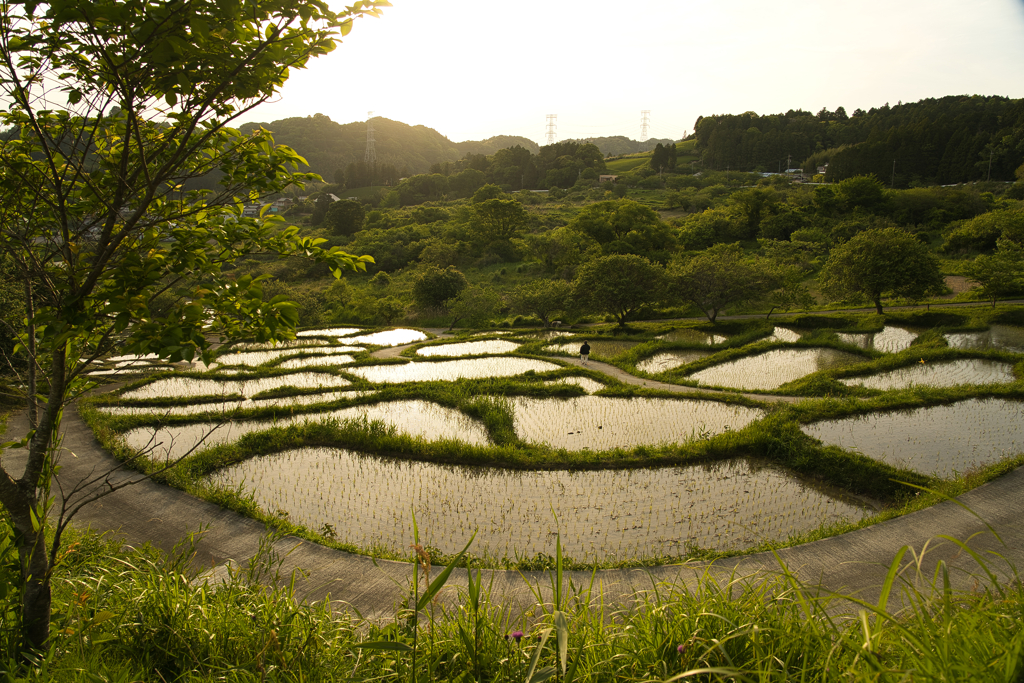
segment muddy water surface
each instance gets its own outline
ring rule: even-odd
[[[365,366],[351,369],[350,372],[374,383],[396,383],[420,381],[452,381],[465,378],[502,377],[522,374],[528,371],[543,372],[557,369],[561,367],[551,363],[532,359],[513,357],[490,357],[448,361],[426,362],[412,362],[401,365],[396,364]]]
[[[454,343],[429,346],[418,349],[416,354],[425,357],[444,356],[449,357],[479,355],[484,354],[500,354],[512,352],[519,348],[520,344],[504,340],[483,340],[481,341]]]
[[[863,386],[870,389],[887,390],[900,389],[915,386],[948,387],[965,384],[980,384],[1007,383],[1015,381],[1011,364],[983,359],[959,359],[952,361],[941,361],[920,363],[871,376],[846,378],[839,381],[850,386]]]
[[[772,390],[816,371],[842,367],[863,361],[862,357],[829,348],[790,349],[774,349],[761,354],[749,356],[703,369],[687,376],[703,385],[752,390]]]

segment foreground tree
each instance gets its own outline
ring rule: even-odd
[[[465,275],[453,266],[449,266],[443,269],[433,265],[428,265],[422,269],[413,286],[413,294],[416,305],[422,310],[430,311],[447,310],[448,302],[455,299],[468,285]]]
[[[662,267],[641,256],[630,254],[617,254],[597,258],[582,265],[573,284],[574,299],[582,308],[597,312],[609,313],[614,316],[620,326],[624,326],[628,319],[644,306],[656,304],[662,300],[665,282],[665,273]]]
[[[898,228],[866,230],[856,235],[847,242],[833,249],[819,275],[819,282],[823,293],[831,300],[864,297],[874,303],[877,314],[883,314],[882,298],[891,296],[915,298],[941,293],[944,287],[944,281],[935,258],[924,244],[908,233]]]
[[[781,270],[766,261],[746,256],[739,244],[718,244],[700,253],[678,266],[673,273],[674,296],[698,306],[712,324],[725,306],[761,300],[770,292],[779,288],[781,281]]]
[[[84,373],[93,361],[117,347],[122,353],[153,353],[171,361],[211,358],[211,342],[245,336],[261,341],[290,336],[298,318],[295,307],[281,296],[265,302],[260,278],[234,277],[225,269],[239,256],[262,253],[313,257],[327,263],[338,277],[343,269],[363,269],[370,259],[323,248],[277,218],[242,218],[240,197],[263,196],[315,177],[296,172],[302,159],[289,149],[275,146],[267,130],[245,137],[228,125],[279,91],[291,68],[303,68],[310,58],[332,51],[338,35],[347,33],[356,17],[377,14],[387,0],[361,0],[338,14],[317,0],[272,3],[244,0],[236,3],[129,0],[58,0],[45,4],[11,1],[0,4],[0,88],[8,110],[0,115],[0,127],[14,132],[0,143],[0,255],[8,259],[24,289],[26,316],[19,349],[26,359],[29,423],[27,467],[19,473],[0,463],[0,501],[13,523],[21,570],[22,628],[26,648],[42,648],[49,638],[51,572],[68,522],[80,508],[116,488],[102,471],[89,481],[65,483],[55,491],[61,412],[88,385]],[[217,190],[189,190],[190,182],[200,179]],[[153,305],[158,296],[171,301],[160,309]]]

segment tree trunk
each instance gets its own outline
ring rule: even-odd
[[[874,300],[876,311],[878,315],[883,315],[883,310],[880,297],[876,297]]]
[[[26,650],[38,651],[44,649],[48,642],[51,611],[51,594],[50,571],[47,546],[43,526],[37,531],[32,530],[32,520],[28,519],[29,535],[21,534],[23,544],[19,551],[23,581],[22,604],[22,624],[23,646]],[[24,525],[18,522],[19,533]]]

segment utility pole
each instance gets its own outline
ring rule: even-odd
[[[891,182],[890,188],[893,189],[894,187],[894,179],[895,173],[896,161],[894,158],[893,163]]]
[[[991,177],[991,169],[994,152],[994,148],[993,150],[990,150],[990,157],[988,165],[987,181],[990,181]]]
[[[547,114],[546,135],[547,144],[551,145],[555,143],[556,134],[557,114]]]

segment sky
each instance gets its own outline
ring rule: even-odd
[[[455,142],[515,134],[546,145],[549,114],[556,114],[554,140],[622,135],[641,140],[645,110],[649,112],[646,137],[678,140],[691,133],[699,115],[754,113],[765,115],[799,108],[813,112],[843,106],[848,111],[948,95],[975,94],[1024,98],[1024,0],[859,0],[853,3],[830,0],[649,0],[637,3],[605,0],[521,0],[513,4],[484,0],[393,0],[380,18],[362,18],[333,53],[313,60],[307,70],[294,71],[277,98],[257,108],[246,120],[266,122],[321,113],[340,123],[366,120],[368,113],[409,124],[431,127]],[[332,8],[339,11],[344,3],[331,0]]]

